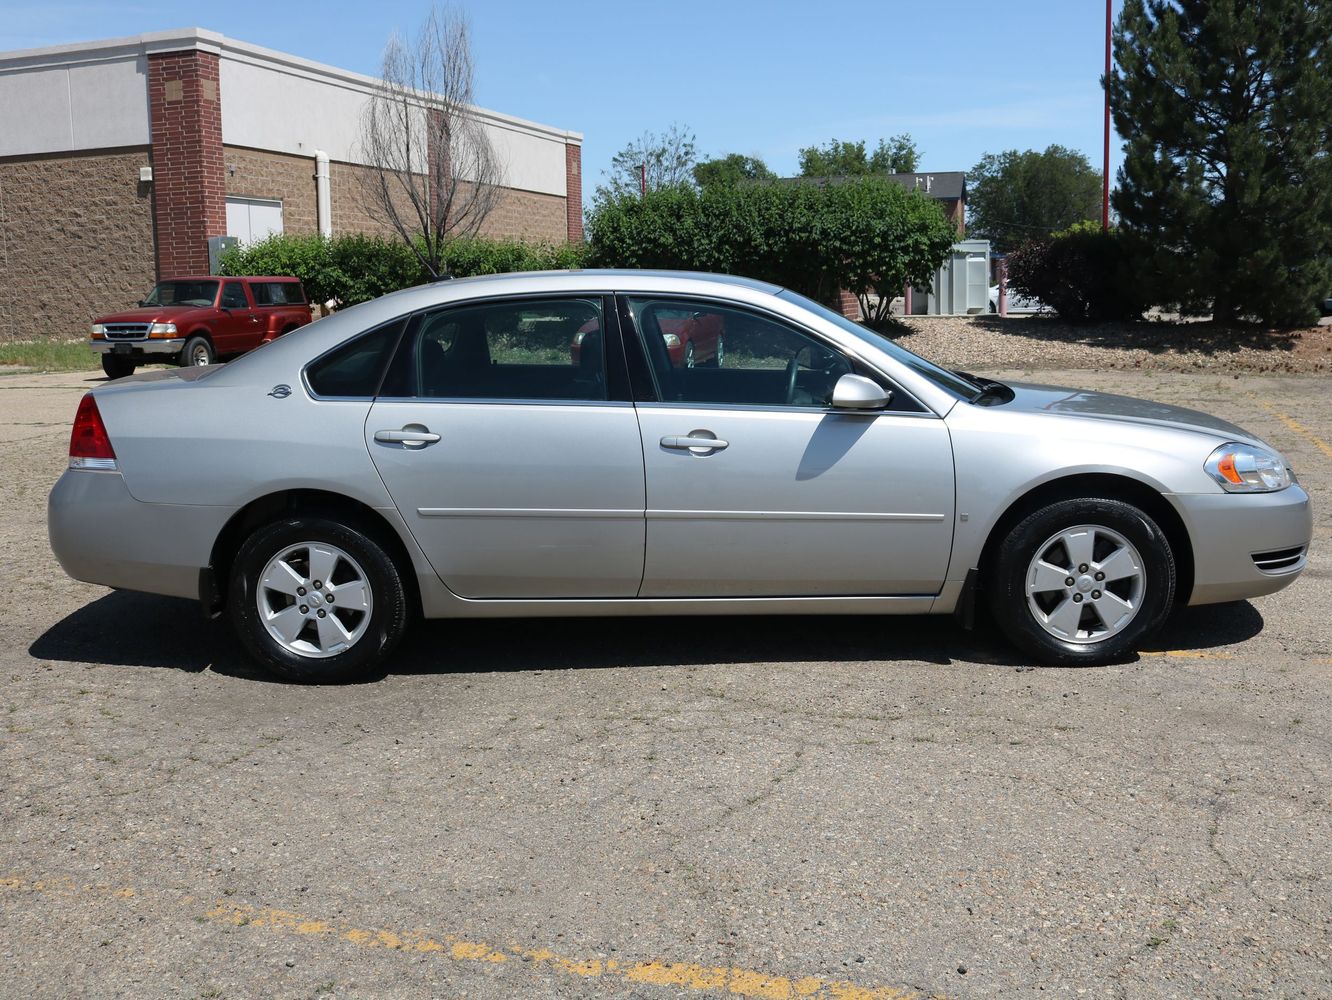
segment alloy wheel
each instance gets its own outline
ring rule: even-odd
[[[1029,564],[1025,584],[1028,607],[1035,621],[1049,634],[1067,642],[1086,644],[1100,642],[1125,630],[1141,609],[1146,580],[1143,559],[1132,543],[1121,533],[1099,525],[1079,525],[1059,531],[1038,547]]]
[[[255,598],[260,619],[272,639],[285,649],[302,657],[323,658],[334,656],[351,648],[366,633],[373,608],[372,588],[362,567],[346,551],[325,542],[303,542],[285,548],[272,557],[265,566],[255,589]]]

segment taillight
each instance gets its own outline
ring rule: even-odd
[[[114,470],[118,468],[114,451],[93,395],[88,392],[80,401],[73,426],[70,443],[68,464],[70,469],[104,470]]]

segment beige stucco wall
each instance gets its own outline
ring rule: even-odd
[[[155,278],[155,255],[150,184],[139,183],[139,169],[150,164],[147,149],[0,159],[0,338],[27,339],[86,336],[90,319],[99,314],[131,306],[152,288]]]

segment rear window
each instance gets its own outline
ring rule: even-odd
[[[370,398],[377,394],[387,364],[396,347],[406,319],[399,319],[361,335],[318,359],[309,366],[306,374],[309,387],[315,395],[323,397],[341,397]]]
[[[257,306],[296,304],[305,304],[305,298],[302,286],[299,282],[269,282],[253,281],[249,283]]]

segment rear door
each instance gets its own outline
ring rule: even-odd
[[[441,579],[456,594],[470,598],[590,598],[635,596],[642,578],[644,534],[643,461],[637,419],[626,393],[615,388],[627,383],[617,337],[605,337],[608,300],[596,294],[498,299],[443,308],[422,315],[410,331],[365,425],[366,445],[401,514]]]
[[[950,554],[954,496],[951,444],[944,422],[898,390],[892,409],[881,412],[837,412],[828,405],[834,383],[857,365],[807,332],[766,314],[709,302],[633,296],[620,311],[624,321],[637,327],[655,378],[657,401],[638,403],[646,480],[646,551],[642,597],[925,595],[939,592]],[[689,367],[672,357],[658,317],[676,315],[686,308],[722,336],[725,346],[719,365]]]

